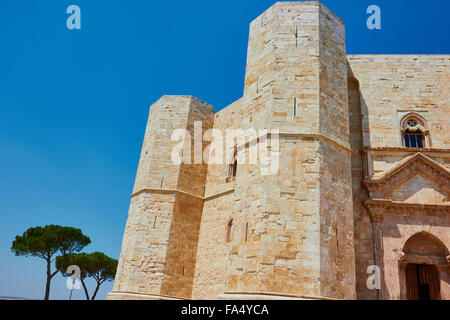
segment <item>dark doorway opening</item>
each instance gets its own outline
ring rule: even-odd
[[[410,300],[440,300],[440,290],[439,275],[437,270],[434,265],[430,265],[408,264],[406,267],[406,277],[407,299]]]

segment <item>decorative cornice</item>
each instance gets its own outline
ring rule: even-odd
[[[450,218],[450,204],[433,204],[411,203],[400,202],[384,199],[369,199],[364,203],[371,213],[374,222],[381,222],[385,216],[412,216],[429,217]]]
[[[450,149],[440,148],[418,148],[396,147],[363,147],[361,152],[394,152],[407,153],[411,154],[420,152],[421,153],[448,153],[450,157]]]

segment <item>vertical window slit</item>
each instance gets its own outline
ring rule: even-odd
[[[226,241],[227,243],[231,241],[231,237],[233,222],[233,220],[231,219],[228,224],[227,226]]]
[[[259,93],[259,76],[257,76],[256,83],[256,93]]]
[[[293,106],[294,110],[294,118],[296,115],[296,109],[297,103],[296,102],[296,98],[294,98],[294,108]]]
[[[335,230],[336,238],[336,250],[339,251],[339,244],[338,233],[338,229],[336,226]]]
[[[298,35],[298,26],[295,26],[295,46],[297,49]]]

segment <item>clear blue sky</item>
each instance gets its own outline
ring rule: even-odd
[[[249,23],[275,2],[262,0],[157,1],[139,0],[118,1],[108,0],[0,0],[0,296],[16,296],[42,299],[44,292],[44,262],[37,258],[15,257],[10,250],[12,240],[31,226],[53,224],[80,227],[93,241],[84,251],[101,251],[118,259],[149,106],[163,94],[179,94],[192,95],[213,105],[219,110],[242,96]],[[450,53],[450,1],[363,0],[359,1],[323,0],[326,5],[346,22],[348,53]],[[371,31],[366,28],[366,8],[372,4],[380,5],[382,12],[382,31]],[[82,30],[66,29],[66,9],[72,3],[81,7]],[[58,275],[52,282],[51,299],[67,299],[69,292],[65,287],[65,279]],[[108,282],[98,294],[102,300],[113,285]],[[75,298],[85,299],[81,290],[73,294]]]

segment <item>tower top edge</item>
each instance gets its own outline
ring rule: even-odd
[[[278,7],[298,7],[305,6],[316,7],[320,9],[324,10],[335,18],[341,23],[345,26],[345,21],[338,16],[321,2],[319,1],[280,1],[276,2],[271,6],[265,10],[259,15],[251,21],[251,24],[260,19],[271,10]]]
[[[206,102],[191,95],[163,95],[156,101],[151,105],[153,105],[167,101],[174,100],[183,100],[186,104],[190,103],[194,101],[198,103],[200,103],[206,106],[214,112],[215,112],[215,110],[214,106]]]

